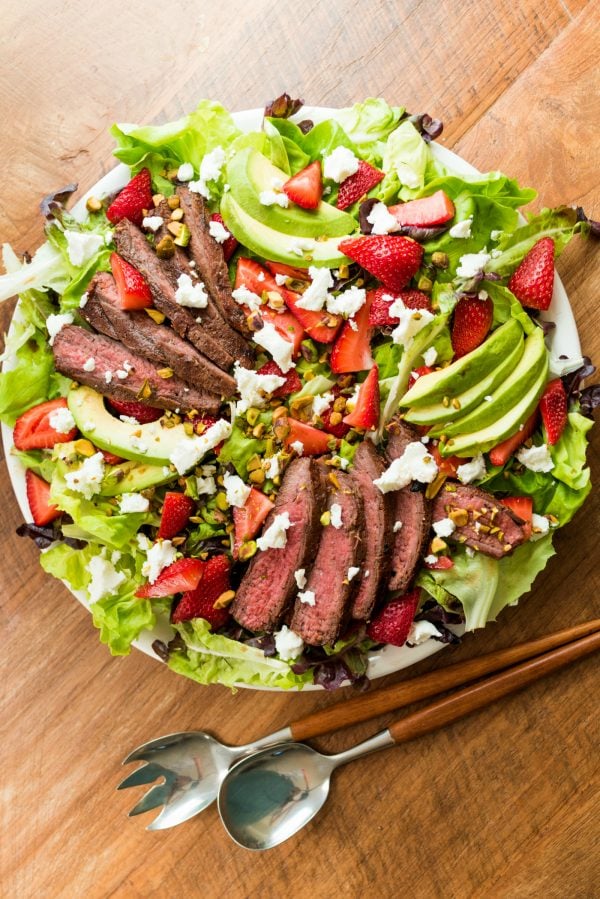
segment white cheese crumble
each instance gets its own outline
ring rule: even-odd
[[[259,201],[262,205],[267,206],[278,205],[282,208],[287,208],[289,204],[289,197],[284,193],[279,193],[272,190],[265,190],[260,192],[259,197]]]
[[[483,456],[480,452],[471,461],[458,466],[457,471],[457,478],[464,484],[468,484],[476,480],[479,480],[486,475],[486,468]]]
[[[314,607],[316,602],[315,592],[308,590],[303,592],[298,592],[297,597],[301,603]]]
[[[323,172],[325,178],[340,183],[358,171],[359,165],[359,159],[346,147],[341,146],[334,149],[332,153],[324,157]]]
[[[142,566],[141,572],[143,576],[147,577],[151,584],[155,582],[162,570],[170,565],[174,562],[177,551],[170,540],[159,540],[151,546],[147,553],[147,557]]]
[[[226,498],[230,507],[242,508],[245,504],[251,491],[251,487],[246,485],[242,479],[237,475],[226,473],[223,479],[223,485],[226,491]]]
[[[213,495],[217,492],[217,488],[215,478],[209,475],[210,476],[196,477],[196,483],[198,495]]]
[[[330,392],[326,392],[322,394],[314,396],[312,403],[312,412],[314,416],[321,416],[323,412],[329,408],[334,400],[334,395]]]
[[[180,165],[177,172],[177,180],[184,182],[188,182],[192,180],[194,176],[194,169],[191,163],[185,162]]]
[[[289,252],[293,253],[301,258],[306,253],[313,251],[315,247],[315,241],[311,239],[294,238],[288,248]]]
[[[89,598],[91,603],[97,602],[103,598],[114,594],[122,582],[126,579],[126,575],[122,572],[117,571],[111,561],[105,558],[104,553],[92,557],[89,561],[87,566],[91,579],[87,587]]]
[[[471,229],[473,221],[473,215],[464,220],[456,223],[450,228],[448,233],[450,237],[455,238],[466,239],[471,237],[472,233]]]
[[[350,460],[344,457],[337,455],[332,455],[332,461],[338,465],[341,470],[345,471],[348,467],[350,463]]]
[[[359,573],[360,569],[359,567],[352,566],[348,568],[347,575],[347,579],[349,582]]]
[[[277,273],[274,275],[277,286],[281,286],[285,285],[288,279],[288,276],[283,274]]]
[[[329,298],[329,289],[333,286],[334,282],[330,270],[325,267],[320,267],[310,266],[308,271],[312,281],[296,304],[299,308],[312,311],[320,311]]]
[[[279,333],[273,324],[269,322],[265,322],[264,326],[259,330],[253,333],[253,341],[268,351],[284,374],[294,367],[292,360],[293,344]]]
[[[287,543],[287,530],[292,525],[289,518],[289,513],[285,512],[275,515],[271,524],[257,540],[257,546],[262,551],[271,548],[276,549],[280,549],[285,547]]]
[[[399,228],[398,223],[393,215],[389,211],[386,205],[381,202],[377,202],[373,207],[367,217],[367,221],[372,225],[372,229],[371,233],[375,235],[380,235],[387,234]]]
[[[134,417],[121,414],[123,415],[119,415],[119,419],[123,422],[127,424],[130,424],[135,426],[139,426],[139,422]]]
[[[104,377],[106,384],[110,384],[112,381],[113,375],[112,371],[108,370],[104,372]]]
[[[261,297],[242,284],[239,287],[232,290],[232,297],[238,305],[247,306],[252,311],[257,311],[261,305]]]
[[[156,215],[158,216],[147,216],[143,218],[142,223],[142,227],[151,231],[155,232],[164,224],[164,220],[162,216]]]
[[[532,446],[529,448],[524,447],[518,450],[516,454],[517,459],[528,469],[535,472],[549,472],[554,467],[554,463],[551,457],[547,443],[540,446]]]
[[[532,513],[532,529],[531,540],[535,541],[540,539],[548,533],[550,524],[548,518],[535,513]]]
[[[89,298],[89,294],[86,292],[84,292],[80,300],[79,304],[79,308],[83,308],[85,307],[87,303]]]
[[[327,310],[333,314],[341,314],[349,318],[355,315],[364,304],[366,300],[366,290],[353,285],[348,289],[344,291],[337,296],[330,295],[327,300]]]
[[[209,234],[220,244],[225,243],[231,236],[230,232],[226,229],[222,223],[216,220],[211,220],[209,223]]]
[[[427,641],[432,637],[440,637],[441,633],[435,625],[428,621],[420,621],[412,623],[406,642],[413,646],[417,646]]]
[[[222,169],[226,158],[225,153],[222,147],[218,146],[209,153],[207,153],[201,161],[198,180],[194,181],[189,181],[188,186],[190,191],[198,193],[206,199],[211,199],[211,193],[207,183],[209,181],[216,181],[220,178]]]
[[[46,320],[46,326],[49,336],[49,343],[51,347],[54,343],[54,340],[57,335],[64,326],[72,324],[74,320],[72,313],[60,313],[58,314],[49,314]]]
[[[399,520],[398,520],[394,523],[393,528],[393,533],[398,533],[401,529],[403,526],[403,522]]]
[[[278,454],[266,459],[265,469],[265,473],[268,478],[272,479],[276,477],[280,474],[280,462]]]
[[[93,357],[89,357],[83,364],[82,369],[87,372],[93,372],[96,367],[96,362]]]
[[[491,241],[492,240],[496,242],[496,241],[500,240],[503,234],[503,230],[492,230],[490,234]]]
[[[181,273],[177,280],[177,288],[175,292],[175,298],[177,303],[182,306],[197,308],[206,308],[208,301],[208,296],[205,290],[204,283],[199,281],[194,284],[190,276],[185,273]]]
[[[238,414],[253,406],[264,407],[266,400],[266,395],[270,394],[285,383],[285,378],[278,375],[261,374],[242,367],[236,361],[233,373],[241,400],[237,405]]]
[[[456,272],[458,277],[467,279],[475,277],[478,273],[484,269],[486,264],[490,261],[491,255],[484,251],[474,254],[466,254],[460,257]]]
[[[305,568],[301,568],[294,571],[294,576],[297,586],[299,590],[303,590],[307,583],[306,572]]]
[[[82,232],[66,230],[64,232],[67,244],[67,254],[72,265],[79,267],[85,264],[105,245],[103,235],[95,234],[91,232]]]
[[[291,442],[290,447],[298,456],[302,456],[304,451],[304,446],[302,442],[298,440]]]
[[[304,642],[301,637],[285,625],[283,625],[281,631],[275,633],[274,636],[276,650],[282,660],[288,661],[297,658],[301,653],[304,647]]]
[[[149,500],[139,493],[126,493],[121,496],[119,508],[120,513],[124,514],[131,513],[137,513],[146,512],[149,507]]]
[[[104,461],[101,451],[85,459],[81,467],[65,474],[65,481],[68,488],[83,495],[86,499],[90,499],[100,488],[101,483],[104,476]]]
[[[431,483],[435,478],[438,472],[438,467],[434,459],[428,452],[425,446],[419,440],[408,444],[403,455],[393,461],[383,474],[373,482],[382,493],[399,490],[405,487],[415,480],[424,483]]]
[[[68,408],[64,407],[59,407],[51,412],[48,419],[50,426],[60,434],[66,434],[75,428],[75,421],[72,414]]]
[[[406,350],[416,335],[433,320],[434,315],[426,309],[411,309],[406,306],[400,297],[396,297],[391,304],[389,308],[389,315],[394,318],[398,318],[399,322],[392,334],[392,339],[394,343],[403,345]]]
[[[437,351],[435,347],[431,346],[423,354],[423,360],[425,365],[429,367],[433,366],[436,360],[438,355]]]
[[[450,536],[454,533],[456,526],[454,522],[449,518],[444,518],[433,523],[433,529],[436,535],[441,538]]]
[[[117,369],[115,373],[118,379],[122,380],[126,379],[129,373],[128,370],[124,369]]]
[[[340,529],[342,526],[342,510],[340,504],[336,503],[332,503],[329,510],[330,512],[330,525],[336,529]]]
[[[173,464],[180,475],[184,474],[197,464],[205,454],[230,436],[232,428],[230,423],[224,419],[219,419],[201,435],[183,440],[178,444],[171,454],[169,461]]]
[[[437,558],[434,554],[430,554],[424,557],[424,562],[429,565],[435,565],[437,562]]]

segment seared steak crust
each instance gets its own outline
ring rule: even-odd
[[[433,522],[452,516],[456,524],[467,518],[464,525],[459,524],[448,540],[462,543],[496,559],[502,558],[525,541],[526,535],[520,519],[485,490],[471,485],[464,485],[454,481],[447,481],[433,502]]]

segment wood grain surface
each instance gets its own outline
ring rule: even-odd
[[[122,757],[141,741],[174,730],[206,729],[233,743],[257,737],[350,695],[282,695],[199,687],[139,653],[113,660],[99,643],[88,614],[63,587],[40,572],[35,547],[13,535],[20,517],[5,470],[0,475],[3,549],[0,565],[2,806],[0,893],[10,899],[29,897],[265,897],[495,897],[592,897],[598,894],[600,832],[598,823],[600,670],[592,657],[435,734],[337,772],[327,809],[294,840],[260,856],[238,848],[224,836],[214,807],[178,829],[148,834],[144,818],[126,819],[137,791],[115,792]],[[108,127],[114,121],[167,121],[192,108],[200,97],[218,98],[233,110],[260,105],[285,89],[313,104],[342,105],[376,94],[444,119],[443,142],[482,169],[498,168],[539,189],[538,205],[582,202],[589,214],[600,219],[598,13],[592,0],[480,0],[472,5],[453,0],[220,1],[161,3],[23,0],[4,4],[1,33],[0,236],[20,251],[35,249],[43,234],[37,204],[43,193],[74,180],[85,190],[113,165]],[[410,671],[413,675],[600,615],[598,560],[599,490],[556,540],[557,552],[527,598],[486,629]],[[571,299],[585,351],[600,360],[600,246],[577,240],[557,264]],[[394,718],[389,716],[313,743],[328,752],[353,744]],[[593,476],[600,481],[600,429],[595,429],[589,453]]]

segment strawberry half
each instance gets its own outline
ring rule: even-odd
[[[527,496],[515,496],[503,498],[499,501],[517,515],[524,523],[523,529],[526,541],[531,537],[532,529],[533,501],[531,497]]]
[[[230,589],[230,564],[227,556],[221,555],[212,557],[205,562],[201,562],[202,568],[201,579],[197,586],[184,594],[171,616],[171,622],[177,623],[200,617],[209,622],[213,628],[222,627],[229,619],[228,608],[214,609],[214,604],[219,597]]]
[[[525,423],[522,429],[517,431],[512,435],[490,450],[489,457],[493,466],[504,466],[517,449],[532,435],[536,428],[538,415],[538,409],[536,409]]]
[[[376,428],[379,422],[380,406],[380,396],[378,374],[378,368],[375,364],[360,387],[355,407],[352,412],[344,417],[344,423],[353,427],[367,430]]]
[[[437,557],[435,562],[425,561],[424,564],[427,569],[432,570],[447,570],[454,567],[454,563],[452,559],[447,556],[441,555]]]
[[[184,494],[176,492],[166,492],[162,512],[160,525],[157,536],[164,539],[169,539],[177,534],[184,529],[195,509],[196,503],[192,498]]]
[[[424,309],[431,311],[431,305],[430,298],[424,293],[416,289],[399,291],[394,293],[381,286],[374,291],[369,314],[369,324],[373,327],[395,327],[399,320],[390,316],[389,309],[393,301],[399,298],[408,309]]]
[[[226,263],[229,261],[239,244],[235,237],[231,234],[221,245]],[[220,213],[213,213],[211,216],[211,220],[217,222],[226,227],[223,219]]]
[[[399,291],[405,287],[420,267],[424,251],[422,246],[410,238],[391,235],[369,235],[344,239],[339,244],[339,249],[350,258],[392,290]]]
[[[400,226],[434,227],[450,221],[455,216],[455,207],[450,197],[443,190],[439,190],[430,196],[410,201],[389,207],[388,211],[396,220]]]
[[[416,589],[404,595],[394,599],[384,606],[367,627],[367,634],[370,638],[378,643],[385,643],[397,646],[405,645],[412,624],[419,605],[421,593],[420,589]]]
[[[469,461],[467,458],[460,458],[456,456],[450,456],[442,458],[439,449],[438,442],[428,444],[428,450],[435,461],[439,472],[453,478],[457,477],[457,468],[461,465]]]
[[[110,259],[111,267],[117,288],[120,308],[127,310],[143,309],[152,306],[152,296],[149,286],[139,271],[116,253],[112,253]]]
[[[120,415],[125,415],[135,419],[138,423],[143,424],[149,423],[157,420],[164,414],[164,410],[149,406],[139,402],[131,401],[120,401],[112,398],[107,398],[108,404]]]
[[[235,560],[238,556],[240,547],[247,541],[252,539],[260,530],[274,504],[262,492],[252,487],[250,493],[243,507],[234,507],[233,511],[234,527],[234,535],[233,554]]]
[[[370,344],[372,329],[369,324],[369,314],[374,291],[368,291],[366,295],[366,302],[358,311],[354,317],[345,323],[340,334],[335,343],[330,358],[330,364],[332,371],[338,374],[370,369],[375,364],[371,354]]]
[[[50,484],[37,475],[32,471],[28,469],[25,473],[27,499],[34,524],[41,526],[47,525],[62,514],[58,507],[50,503]]]
[[[509,280],[508,287],[517,298],[523,306],[540,310],[547,310],[551,303],[553,293],[555,248],[552,238],[546,237],[536,242],[524,258]]]
[[[340,439],[344,438],[350,429],[349,425],[345,424],[343,420],[336,424],[331,424],[331,417],[335,410],[332,402],[330,406],[322,412],[319,416],[323,424],[323,429],[335,437]],[[341,395],[341,389],[336,383],[331,389],[334,400]]]
[[[253,260],[243,257],[239,257],[236,270],[235,288],[243,286],[260,297],[265,292],[276,292],[286,303],[286,289],[278,285],[269,271]],[[297,357],[304,335],[304,331],[297,317],[286,311],[276,311],[264,304],[260,309],[260,314],[265,321],[271,323],[283,337],[293,343],[293,354]],[[245,306],[246,314],[250,314],[250,309]]]
[[[336,204],[338,209],[344,210],[360,199],[381,181],[385,177],[385,173],[377,169],[361,159],[358,168],[356,172],[345,179],[340,185]]]
[[[320,311],[306,310],[298,307],[297,302],[301,299],[301,295],[286,289],[284,294],[284,298],[287,306],[309,336],[317,342],[326,344],[331,343],[335,340],[343,320],[342,315],[331,313],[324,309]]]
[[[491,327],[493,318],[493,301],[488,297],[483,300],[473,296],[463,296],[455,306],[451,339],[456,359],[460,358],[478,347],[485,339]]]
[[[161,571],[154,583],[148,583],[139,588],[135,595],[140,598],[155,598],[167,596],[186,591],[195,589],[203,576],[203,563],[200,559],[184,558],[174,562]]]
[[[13,432],[13,440],[15,447],[19,450],[26,450],[51,448],[59,443],[64,443],[73,440],[77,432],[77,427],[63,433],[56,431],[50,424],[49,420],[53,412],[60,409],[68,409],[66,398],[61,397],[37,405],[28,410],[17,419]]]
[[[302,383],[299,376],[294,368],[290,369],[285,375],[275,361],[270,360],[258,370],[258,374],[265,375],[274,375],[285,378],[285,383],[271,394],[275,398],[286,396],[294,393],[302,389]]]
[[[553,445],[558,442],[567,424],[568,409],[567,396],[561,379],[559,378],[548,383],[540,400],[539,407],[547,438],[548,445]]]
[[[144,215],[144,210],[148,210],[153,207],[151,175],[148,169],[142,169],[122,190],[108,208],[106,214],[110,222],[115,224],[126,218],[136,225],[141,226]]]
[[[105,463],[109,465],[114,465],[118,464],[123,461],[125,461],[124,458],[105,450],[102,450],[96,447],[96,451],[100,452],[102,456]]]
[[[334,438],[328,433],[292,418],[288,416],[287,423],[289,428],[289,432],[285,439],[285,447],[289,450],[292,444],[297,442],[301,443],[303,447],[303,451],[301,455],[320,455],[331,451],[330,446],[331,441],[336,442]]]
[[[316,209],[321,201],[323,186],[320,160],[316,160],[291,178],[283,185],[283,191],[293,203],[305,209]]]
[[[424,365],[415,369],[411,372],[409,376],[408,387],[409,389],[415,384],[419,377],[431,373],[434,369],[429,366]]]

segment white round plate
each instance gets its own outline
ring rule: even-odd
[[[581,364],[581,350],[575,321],[565,290],[559,277],[555,272],[554,292],[551,308],[541,316],[557,324],[547,341],[551,355],[551,369],[560,369],[559,356],[567,356],[575,369]],[[411,666],[438,651],[445,645],[431,639],[413,648],[387,646],[370,654],[368,674],[372,680]],[[84,194],[71,211],[82,222],[87,216],[85,204],[89,195],[101,198],[122,188],[130,178],[129,167],[120,163]],[[8,470],[13,490],[25,520],[31,518],[26,495],[24,468],[11,452],[13,445],[11,429],[2,423],[2,436]],[[461,176],[473,177],[481,174],[478,170],[448,149],[433,142],[431,146],[437,159],[448,169]],[[166,620],[157,623],[154,629],[142,632],[133,645],[151,657],[160,661],[152,648],[153,641],[157,639],[168,641],[173,634]],[[237,125],[243,132],[261,129],[263,109],[251,109],[232,114]],[[304,107],[293,120],[310,119],[316,123],[336,116],[336,109],[323,107]],[[84,591],[74,591],[66,582],[65,585],[84,606],[89,609],[89,603]],[[270,687],[249,687],[253,689],[292,692]],[[303,690],[322,690],[320,686],[306,685]],[[7,358],[5,364],[9,369],[12,361]],[[15,319],[19,314],[17,306]],[[243,688],[249,685],[239,684]]]

